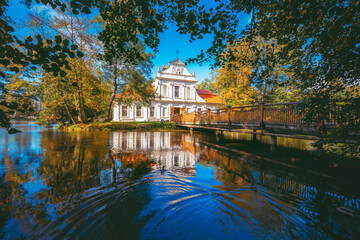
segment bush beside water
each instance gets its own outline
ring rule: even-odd
[[[165,123],[159,122],[91,122],[93,123],[79,124],[72,125],[70,124],[64,124],[60,123],[57,127],[58,130],[71,131],[112,131],[125,130],[148,129],[174,129],[175,127],[172,123],[168,122],[163,122]]]

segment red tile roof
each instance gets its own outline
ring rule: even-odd
[[[208,90],[200,89],[196,89],[196,91],[200,97],[206,101],[208,103],[215,103],[222,104],[221,100],[216,96],[216,94]]]

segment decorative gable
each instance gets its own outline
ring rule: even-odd
[[[186,68],[186,67],[185,63],[178,59],[169,62],[167,67],[165,64],[162,69],[159,68],[157,76],[158,80],[159,79],[173,80],[186,82],[190,81],[192,82],[196,82],[195,76],[194,72],[192,75]]]
[[[174,60],[170,62],[169,61],[169,65],[177,66],[184,67],[186,66],[185,63],[184,63],[179,59],[178,58]]]

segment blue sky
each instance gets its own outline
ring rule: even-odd
[[[181,35],[176,32],[176,27],[173,25],[169,25],[167,31],[160,35],[160,45],[158,51],[155,55],[153,76],[156,76],[157,69],[167,63],[173,60],[178,56],[184,63],[187,58],[194,57],[199,54],[201,49],[206,49],[210,47],[212,38],[211,36],[205,37],[192,43],[188,42],[190,38],[186,35]],[[205,78],[209,76],[210,70],[210,62],[201,66],[198,64],[191,64],[186,67],[191,73],[195,70],[196,77],[199,82]],[[180,51],[177,55],[176,51]]]
[[[201,49],[205,50],[211,46],[212,36],[206,36],[202,39],[191,43],[190,44],[188,35],[181,35],[178,33],[176,31],[175,25],[168,25],[168,29],[164,33],[160,35],[160,45],[158,51],[155,55],[154,63],[154,67],[151,75],[155,78],[158,67],[162,68],[161,67],[169,62],[173,60],[178,56],[180,60],[184,61],[188,58],[192,58],[197,56]],[[19,19],[24,18],[27,9],[25,5],[20,3],[19,4],[19,0],[9,0],[9,7],[7,13],[8,16]],[[211,71],[210,67],[211,63],[207,63],[202,65],[194,63],[187,66],[187,68],[191,73],[195,71],[196,77],[199,83],[205,78],[209,76]],[[245,14],[240,14],[239,19],[242,24],[240,27],[239,32],[247,24],[250,19],[250,16]],[[210,1],[206,1],[207,4],[211,5]],[[20,28],[16,30],[22,32]],[[175,53],[179,50],[179,54]]]

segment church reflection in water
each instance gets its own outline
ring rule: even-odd
[[[113,132],[111,136],[110,144],[112,147],[112,152],[116,157],[116,159],[126,162],[124,158],[125,155],[131,153],[129,156],[136,153],[138,155],[140,162],[144,155],[155,163],[154,168],[167,169],[182,175],[189,176],[194,176],[196,171],[195,169],[196,157],[196,142],[194,137],[188,134],[177,134],[174,132]],[[117,157],[120,153],[121,158]]]

